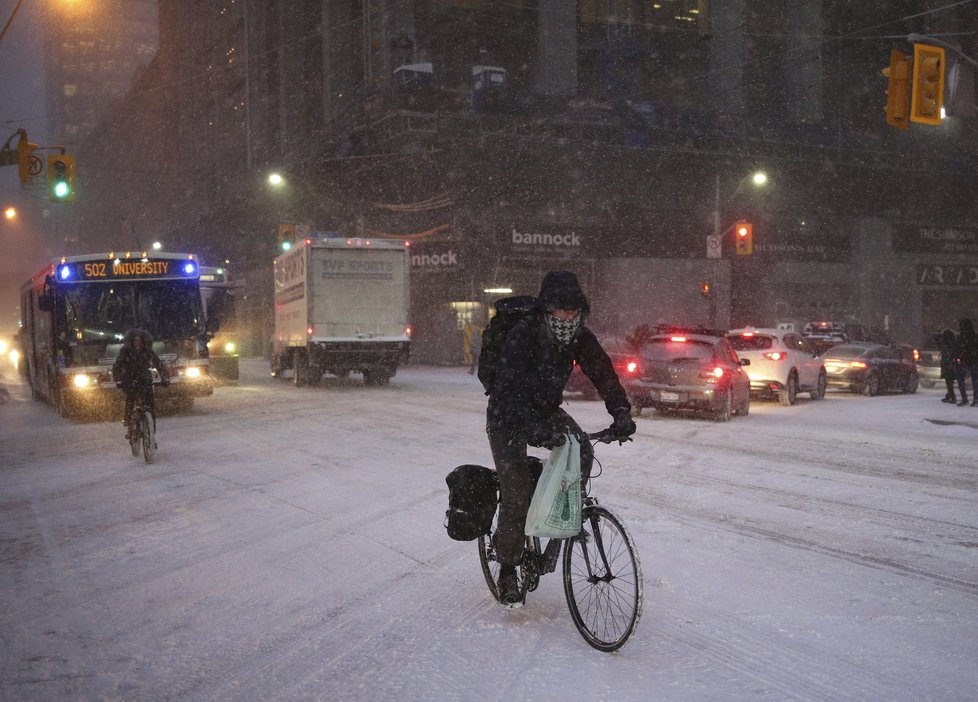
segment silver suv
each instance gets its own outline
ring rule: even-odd
[[[824,396],[827,383],[827,375],[823,364],[814,348],[796,332],[770,328],[758,328],[747,327],[728,331],[727,337],[740,358],[750,359],[750,365],[745,369],[750,379],[751,393],[775,397],[785,406],[794,405],[798,392],[808,392],[812,400],[821,400]]]

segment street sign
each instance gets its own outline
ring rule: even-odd
[[[720,235],[708,235],[706,239],[707,247],[707,259],[718,259],[722,258],[721,237]]]

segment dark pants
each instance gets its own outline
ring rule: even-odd
[[[134,407],[137,402],[148,410],[154,419],[155,426],[155,405],[154,394],[152,385],[137,385],[125,387],[125,399],[124,420],[128,426],[130,416]]]
[[[976,397],[978,397],[978,366],[967,366],[961,365],[958,370],[957,377],[958,386],[962,401],[967,401],[967,396],[965,382],[967,376],[970,374],[972,385],[972,390]]]
[[[500,502],[495,541],[497,559],[501,564],[518,565],[524,548],[525,538],[525,523],[531,497],[531,480],[527,462],[527,448],[525,427],[508,428],[490,428],[488,433],[490,446],[500,485]],[[576,422],[562,409],[553,418],[553,424],[560,431],[565,431],[581,437],[582,431]],[[593,449],[586,439],[581,441],[581,459],[582,487],[589,477],[593,461]]]
[[[956,398],[955,397],[954,385],[956,380],[956,374],[949,373],[944,377],[947,391],[945,398],[953,402]]]

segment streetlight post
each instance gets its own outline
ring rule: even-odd
[[[720,290],[719,284],[719,264],[723,248],[722,244],[723,236],[734,227],[722,229],[721,222],[721,177],[718,169],[715,175],[714,204],[714,224],[713,235],[718,251],[718,257],[713,258],[712,275],[712,284],[710,296],[711,306],[711,325],[715,327],[719,324],[717,291]],[[756,171],[749,175],[755,187],[761,187],[767,184],[769,176],[763,171]],[[731,194],[731,197],[737,194],[749,176],[745,175],[737,182],[737,186]]]

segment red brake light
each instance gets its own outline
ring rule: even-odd
[[[776,361],[782,360],[786,358],[788,354],[778,351],[773,351],[771,352],[764,352],[763,356],[771,360]]]
[[[723,377],[724,373],[723,368],[718,366],[706,371],[700,372],[699,377],[706,379],[708,383],[715,383]]]
[[[746,338],[750,338],[754,336],[754,333],[752,332],[743,332],[742,335],[742,337]]]
[[[409,337],[413,334],[413,330],[411,326],[406,326],[405,331],[406,335]]]
[[[633,360],[631,360],[626,363],[625,367],[627,374],[634,374],[638,372],[639,368],[639,364]]]
[[[314,326],[310,325],[311,326],[308,326],[306,331],[308,336],[312,336],[314,333]]]
[[[669,341],[682,343],[687,341],[686,337],[682,336],[672,336]]]

